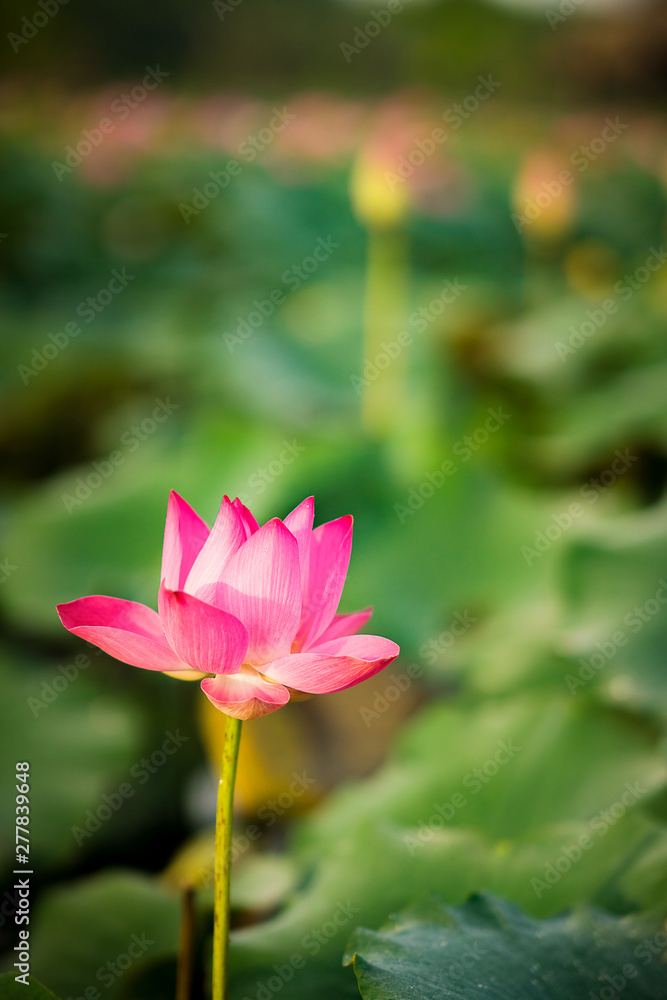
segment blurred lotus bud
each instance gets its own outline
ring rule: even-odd
[[[574,218],[575,190],[575,176],[561,158],[549,152],[539,151],[530,153],[525,157],[514,187],[513,198],[513,220],[518,230],[524,238],[549,241],[559,238],[569,231]]]
[[[405,185],[393,185],[387,182],[386,175],[392,164],[384,163],[373,153],[362,151],[355,162],[351,179],[351,196],[353,208],[358,218],[369,228],[394,228],[406,217],[408,207],[407,189]]]

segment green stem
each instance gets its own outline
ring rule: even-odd
[[[395,340],[404,328],[408,296],[407,288],[408,270],[406,240],[404,233],[397,229],[370,227],[369,231],[364,312],[364,360],[373,364],[377,356],[383,354],[385,341]],[[362,401],[362,423],[367,433],[380,439],[391,437],[402,424],[405,416],[406,374],[406,356],[404,352],[394,359],[387,370],[382,369],[382,377],[366,381]]]
[[[234,788],[241,731],[241,721],[230,717],[226,717],[217,805],[215,851],[214,922],[212,1000],[228,1000],[228,960],[230,913],[230,884],[232,823]]]

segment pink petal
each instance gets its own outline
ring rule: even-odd
[[[240,514],[242,520],[246,531],[246,537],[250,537],[259,528],[259,524],[250,511],[240,500],[239,498],[235,498],[232,505],[236,511]]]
[[[243,622],[249,633],[249,645],[246,661],[253,665],[259,665],[289,652],[298,626],[301,609],[300,578],[297,541],[279,519],[275,518],[258,529],[232,557],[226,566],[216,592],[216,606],[224,609]]]
[[[176,492],[172,491],[169,498],[163,546],[161,577],[169,588],[178,589],[183,587],[193,564],[209,535],[209,528],[199,516]]]
[[[314,694],[327,693],[342,690],[355,685],[377,673],[394,660],[400,651],[399,647],[388,639],[376,636],[356,635],[335,639],[319,644],[308,651],[280,658],[262,668],[262,672],[267,676],[299,691]]]
[[[246,720],[259,717],[270,713],[285,705],[289,700],[289,692],[284,686],[266,681],[252,668],[244,666],[239,673],[208,678],[201,682],[202,689],[214,706],[226,714],[235,718]]]
[[[351,550],[353,519],[350,514],[322,525],[312,531],[307,591],[303,608],[302,619],[296,641],[297,648],[304,648],[313,643],[325,630],[331,622],[339,604],[348,569]]]
[[[215,595],[215,587],[228,560],[246,540],[246,530],[241,517],[226,495],[223,500],[216,520],[188,575],[184,588],[187,592],[198,596],[204,600],[213,600]]]
[[[58,606],[57,610],[63,625],[71,632],[94,644],[117,659],[134,666],[156,671],[190,671],[189,664],[180,659],[170,647],[164,634],[158,614],[153,610],[139,603],[102,596],[89,596]]]
[[[368,621],[372,615],[373,611],[373,607],[369,607],[361,611],[349,614],[336,614],[330,624],[322,634],[316,641],[317,645],[326,641],[333,639],[356,634]]]
[[[244,659],[248,644],[248,635],[244,626],[237,618],[182,591],[171,591],[162,586],[160,592],[160,617],[168,641],[182,659],[194,669],[207,673],[233,673],[239,669]]]
[[[314,514],[314,497],[309,497],[301,503],[284,519],[284,523],[297,540],[300,567],[302,596],[305,598],[308,580],[312,530]]]

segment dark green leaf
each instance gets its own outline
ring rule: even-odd
[[[635,917],[616,919],[590,909],[540,922],[527,917],[511,904],[488,896],[478,896],[456,910],[433,898],[396,917],[382,932],[359,929],[349,943],[345,961],[353,965],[364,1000],[433,1000],[437,998],[514,1000],[610,1000],[622,994],[624,1000],[661,1000],[667,993],[667,971],[662,961],[667,938],[658,921]]]
[[[0,974],[0,996],[1,1000],[36,1000],[57,1000],[56,996],[33,977],[29,976],[27,985],[22,982],[17,981],[14,973]]]
[[[130,872],[110,871],[104,874],[51,890],[44,896],[35,914],[31,943],[33,951],[33,968],[37,976],[51,983],[64,996],[80,996],[89,987],[96,987],[109,1000],[119,996],[130,972],[135,976],[143,965],[176,954],[179,929],[179,902],[177,894],[165,888],[152,878]]]

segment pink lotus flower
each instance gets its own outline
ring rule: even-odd
[[[104,596],[88,596],[57,607],[64,627],[130,665],[190,679],[202,677],[201,688],[214,705],[229,716],[244,720],[268,714],[287,704],[291,695],[311,695],[344,690],[372,676],[395,659],[400,647],[383,637],[355,634],[371,617],[372,609],[344,615],[336,613],[348,569],[352,539],[352,517],[347,515],[313,529],[314,500],[308,497],[282,521],[276,517],[260,527],[250,511],[238,500],[224,499],[212,530],[178,494],[171,492],[167,514],[157,612],[143,604]]]

